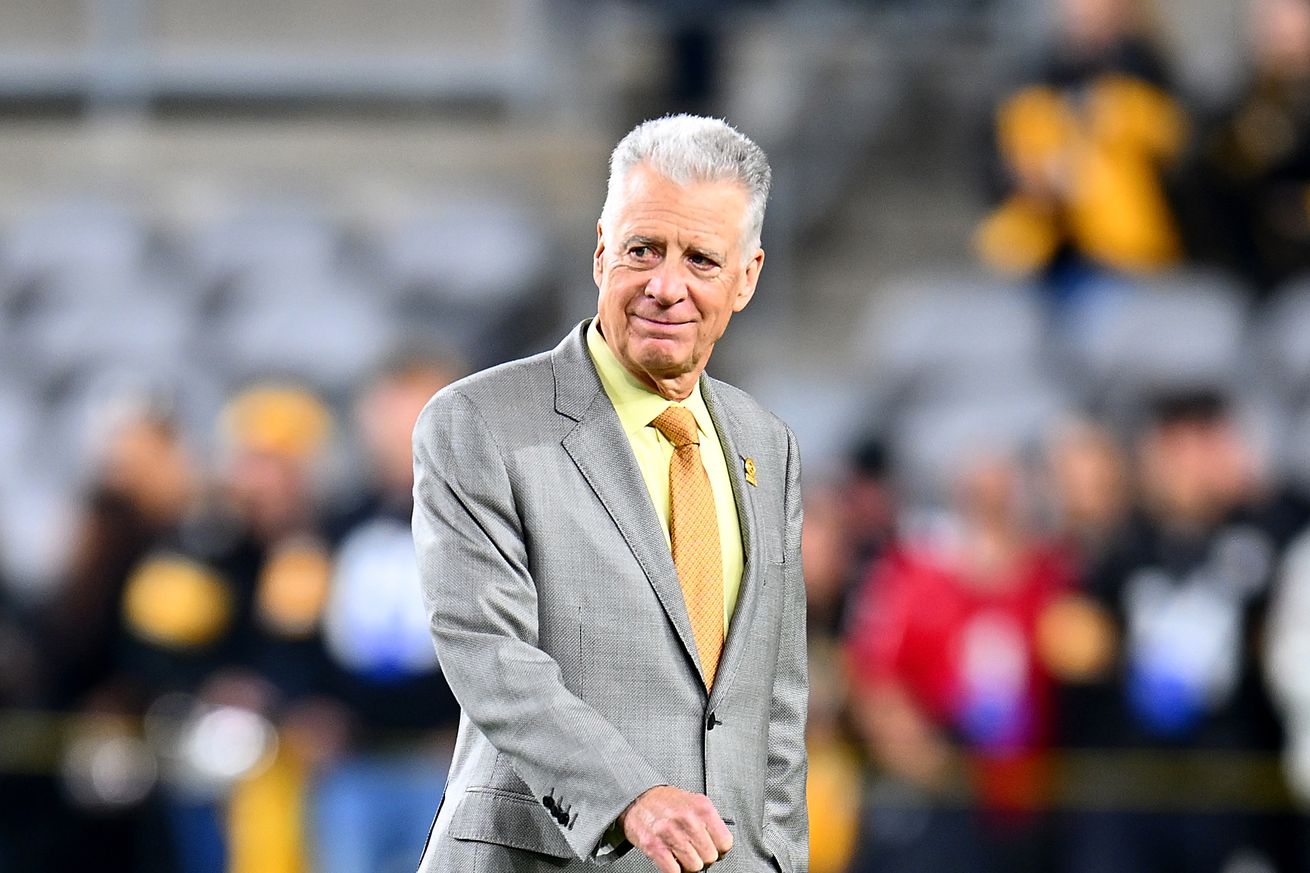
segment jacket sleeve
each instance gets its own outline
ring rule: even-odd
[[[610,723],[565,687],[557,661],[538,647],[538,594],[527,561],[527,540],[502,451],[473,402],[456,391],[447,390],[429,402],[416,427],[413,529],[424,600],[441,668],[466,716],[507,760],[540,803],[553,807],[562,835],[577,856],[604,862],[622,853],[600,843],[606,831],[627,805],[646,789],[665,782]]]
[[[768,761],[765,789],[765,841],[786,873],[805,873],[809,870],[808,819],[806,800],[807,762],[805,740],[805,728],[808,698],[805,585],[801,564],[801,537],[802,513],[799,452],[794,436],[788,431],[788,456],[785,500],[785,576],[786,586],[778,661],[776,668],[769,728]]]

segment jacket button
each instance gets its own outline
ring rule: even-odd
[[[555,802],[553,796],[548,795],[543,797],[541,801],[544,807],[553,811],[555,808]]]
[[[715,726],[723,724],[723,722],[717,719],[715,713],[711,711],[706,718],[706,730],[711,731]]]

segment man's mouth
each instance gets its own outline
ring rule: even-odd
[[[674,328],[684,326],[692,322],[661,319],[648,317],[634,314],[636,319],[650,325],[662,328]]]

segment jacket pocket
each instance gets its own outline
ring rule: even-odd
[[[575,855],[546,809],[532,797],[484,787],[472,787],[467,790],[452,818],[448,831],[451,838],[488,843],[523,850],[561,859],[576,859]]]

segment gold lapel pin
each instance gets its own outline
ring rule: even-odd
[[[752,486],[757,486],[756,471],[756,466],[753,458],[744,457],[744,470],[746,482]]]

